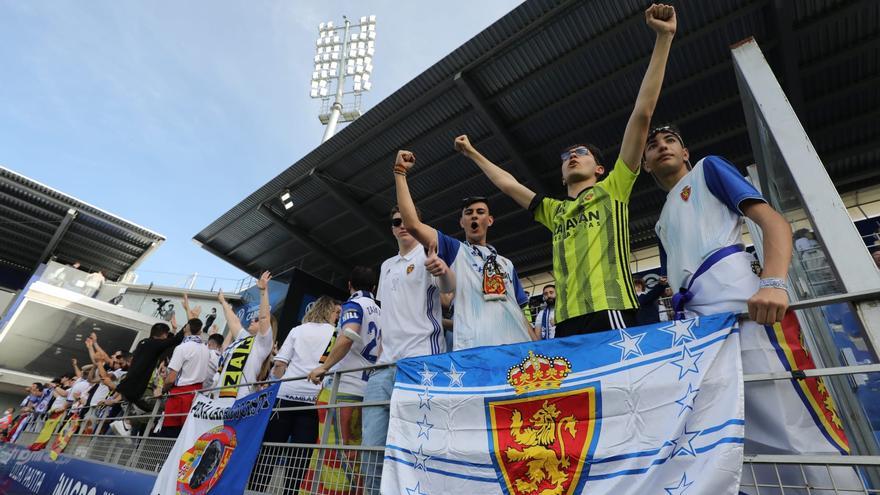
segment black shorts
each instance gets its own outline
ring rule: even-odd
[[[561,322],[557,323],[555,330],[555,337],[558,338],[570,336],[594,333],[612,329],[626,328],[634,326],[637,326],[637,309],[628,309],[624,310],[605,310],[587,314],[568,319]]]

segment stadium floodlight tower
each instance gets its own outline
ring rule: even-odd
[[[322,107],[319,119],[326,127],[322,140],[324,142],[334,135],[338,122],[351,122],[361,115],[361,96],[364,91],[370,91],[372,84],[370,80],[373,68],[374,47],[376,35],[376,15],[362,16],[358,23],[354,25],[345,15],[341,37],[340,30],[332,21],[319,23],[319,34],[311,82],[310,97],[322,100]],[[343,107],[344,95],[353,95],[353,100],[349,106]],[[330,101],[331,95],[333,99],[332,105]]]

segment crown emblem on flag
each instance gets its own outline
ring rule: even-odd
[[[528,355],[521,363],[510,368],[508,372],[507,382],[514,387],[515,393],[517,395],[533,391],[559,388],[564,378],[568,376],[571,370],[570,362],[566,359],[558,356],[552,358],[529,351]]]

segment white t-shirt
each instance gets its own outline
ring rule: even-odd
[[[252,393],[252,386],[236,387],[231,386],[241,383],[251,383],[256,382],[263,363],[272,351],[273,343],[273,337],[271,329],[264,335],[259,334],[251,335],[246,329],[242,329],[220,357],[219,362],[215,361],[214,371],[211,375],[214,386],[228,386],[229,388],[219,390],[212,393],[219,397],[231,397],[240,398]]]
[[[93,406],[97,406],[98,402],[105,399],[109,394],[109,388],[105,384],[101,383],[97,387],[94,394],[92,395],[91,399],[87,405],[91,407]]]
[[[555,307],[549,306],[545,306],[537,315],[535,322],[536,326],[540,332],[540,340],[553,339],[555,336]]]
[[[381,310],[372,294],[368,292],[356,291],[342,306],[339,326],[341,333],[353,341],[350,351],[330,370],[333,371],[370,366],[376,363],[378,354],[378,336],[381,332],[380,323]],[[338,392],[363,397],[369,374],[366,370],[342,374]],[[325,382],[325,387],[332,387],[332,380],[329,375]]]
[[[78,378],[76,382],[72,385],[68,391],[67,400],[71,402],[81,397],[81,395],[87,392],[91,385],[86,379],[82,378]]]
[[[403,255],[397,255],[385,260],[381,266],[377,297],[382,305],[379,364],[392,363],[404,358],[437,354],[446,352],[446,344],[441,323],[442,319],[439,291],[435,278],[424,267],[426,257],[423,246],[417,244],[411,251]]]
[[[520,304],[526,304],[528,298],[521,286],[515,269],[511,261],[498,254],[491,246],[482,246],[463,243],[438,231],[438,256],[446,262],[455,272],[456,285],[455,294],[455,310],[453,316],[453,334],[454,350],[466,349],[481,346],[500,345],[530,341],[531,339]],[[504,274],[505,293],[502,299],[488,301],[484,299],[483,288],[483,270],[485,262],[493,253]]]
[[[764,201],[759,192],[730,164],[719,156],[709,156],[702,159],[670,190],[655,229],[662,245],[669,283],[673,289],[686,286],[688,280],[698,269],[704,260],[717,250],[736,244],[742,244],[742,214],[739,204],[748,199]]]
[[[200,339],[191,336],[185,338],[183,342],[175,348],[168,366],[169,369],[177,371],[178,375],[175,385],[179,387],[195,384],[202,384],[208,379],[208,375],[210,356],[210,350],[202,343]]]
[[[332,337],[335,328],[327,323],[305,323],[290,330],[278,354],[273,359],[287,364],[288,366],[283,378],[306,377],[310,371],[319,366],[321,357]],[[277,397],[287,400],[305,402],[314,402],[320,389],[320,385],[312,384],[308,379],[302,379],[282,382]]]

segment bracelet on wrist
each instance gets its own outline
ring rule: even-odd
[[[407,175],[407,170],[405,166],[401,165],[395,165],[393,170],[395,174],[405,176]]]
[[[788,294],[788,288],[786,283],[784,279],[772,277],[766,278],[760,278],[759,289],[769,288],[780,289],[785,290]]]

